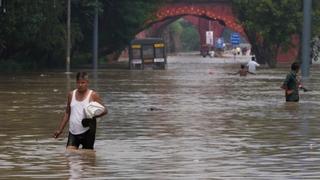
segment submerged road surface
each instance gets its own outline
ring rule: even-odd
[[[284,93],[279,87],[290,67],[271,69],[264,67],[258,68],[257,74],[244,77],[229,74],[238,71],[241,62],[246,62],[249,57],[236,59],[230,58],[204,58],[195,55],[191,56],[182,55],[169,58],[167,70],[100,70],[95,78],[91,76],[90,86],[98,91],[108,106],[109,114],[99,122],[94,153],[66,153],[67,129],[60,139],[56,140],[51,137],[64,113],[67,91],[75,87],[74,74],[69,77],[61,72],[47,72],[0,75],[0,118],[0,170],[1,178],[8,179],[210,179],[320,179],[320,173],[320,75],[318,66],[313,66],[308,84],[312,92],[301,92],[301,101],[297,103],[284,103]]]

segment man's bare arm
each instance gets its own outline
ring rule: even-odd
[[[105,107],[104,112],[97,116],[95,116],[96,118],[101,117],[107,114],[108,114],[108,112],[107,108],[103,102],[101,98],[97,92],[93,92],[92,95],[92,101],[95,101],[99,103]]]
[[[69,93],[68,98],[68,100],[66,110],[62,119],[57,130],[54,132],[53,136],[54,138],[58,138],[62,133],[66,125],[69,120],[70,116],[71,107],[70,107],[72,95],[73,94]]]

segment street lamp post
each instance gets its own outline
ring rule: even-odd
[[[6,13],[6,2],[4,0],[0,0],[0,8],[2,12],[2,13]]]
[[[70,73],[70,54],[71,44],[71,40],[70,35],[71,35],[70,31],[71,27],[70,29],[71,23],[71,0],[68,0],[67,11],[67,46],[66,63],[66,73]]]
[[[93,27],[93,60],[93,66],[94,84],[94,88],[97,89],[98,89],[97,83],[98,77],[97,68],[98,70],[98,0],[96,0],[95,3],[95,11]]]
[[[93,65],[94,71],[97,71],[98,67],[98,0],[96,0],[95,3],[95,12],[94,19],[93,36]]]
[[[302,77],[303,79],[307,79],[309,77],[310,63],[310,48],[311,20],[312,2],[312,0],[303,0],[303,25],[302,44],[302,65],[301,69]]]

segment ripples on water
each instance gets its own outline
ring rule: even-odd
[[[9,75],[1,75],[0,80],[2,85],[0,89],[1,106],[0,147],[0,173],[4,179],[83,179],[87,178],[98,179],[224,179],[320,179],[319,138],[320,132],[319,115],[319,66],[313,66],[309,86],[314,91],[301,93],[301,103],[284,103],[283,93],[279,87],[289,68],[280,68],[274,69],[260,68],[257,75],[242,77],[228,74],[238,71],[239,63],[218,62],[213,59],[186,58],[182,60],[170,59],[168,69],[164,71],[145,70],[141,71],[117,70],[103,70],[99,71],[97,80],[91,80],[91,86],[97,89],[108,105],[109,113],[99,124],[95,149],[96,153],[65,153],[66,134],[59,140],[52,139],[51,135],[63,115],[67,91],[74,87],[73,74],[69,80],[64,73],[49,72],[42,76],[37,73]]]

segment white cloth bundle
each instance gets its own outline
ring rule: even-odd
[[[88,118],[92,118],[96,116],[100,115],[105,111],[105,107],[99,103],[95,101],[91,101],[93,102],[90,102],[88,106],[84,109],[86,117]]]

